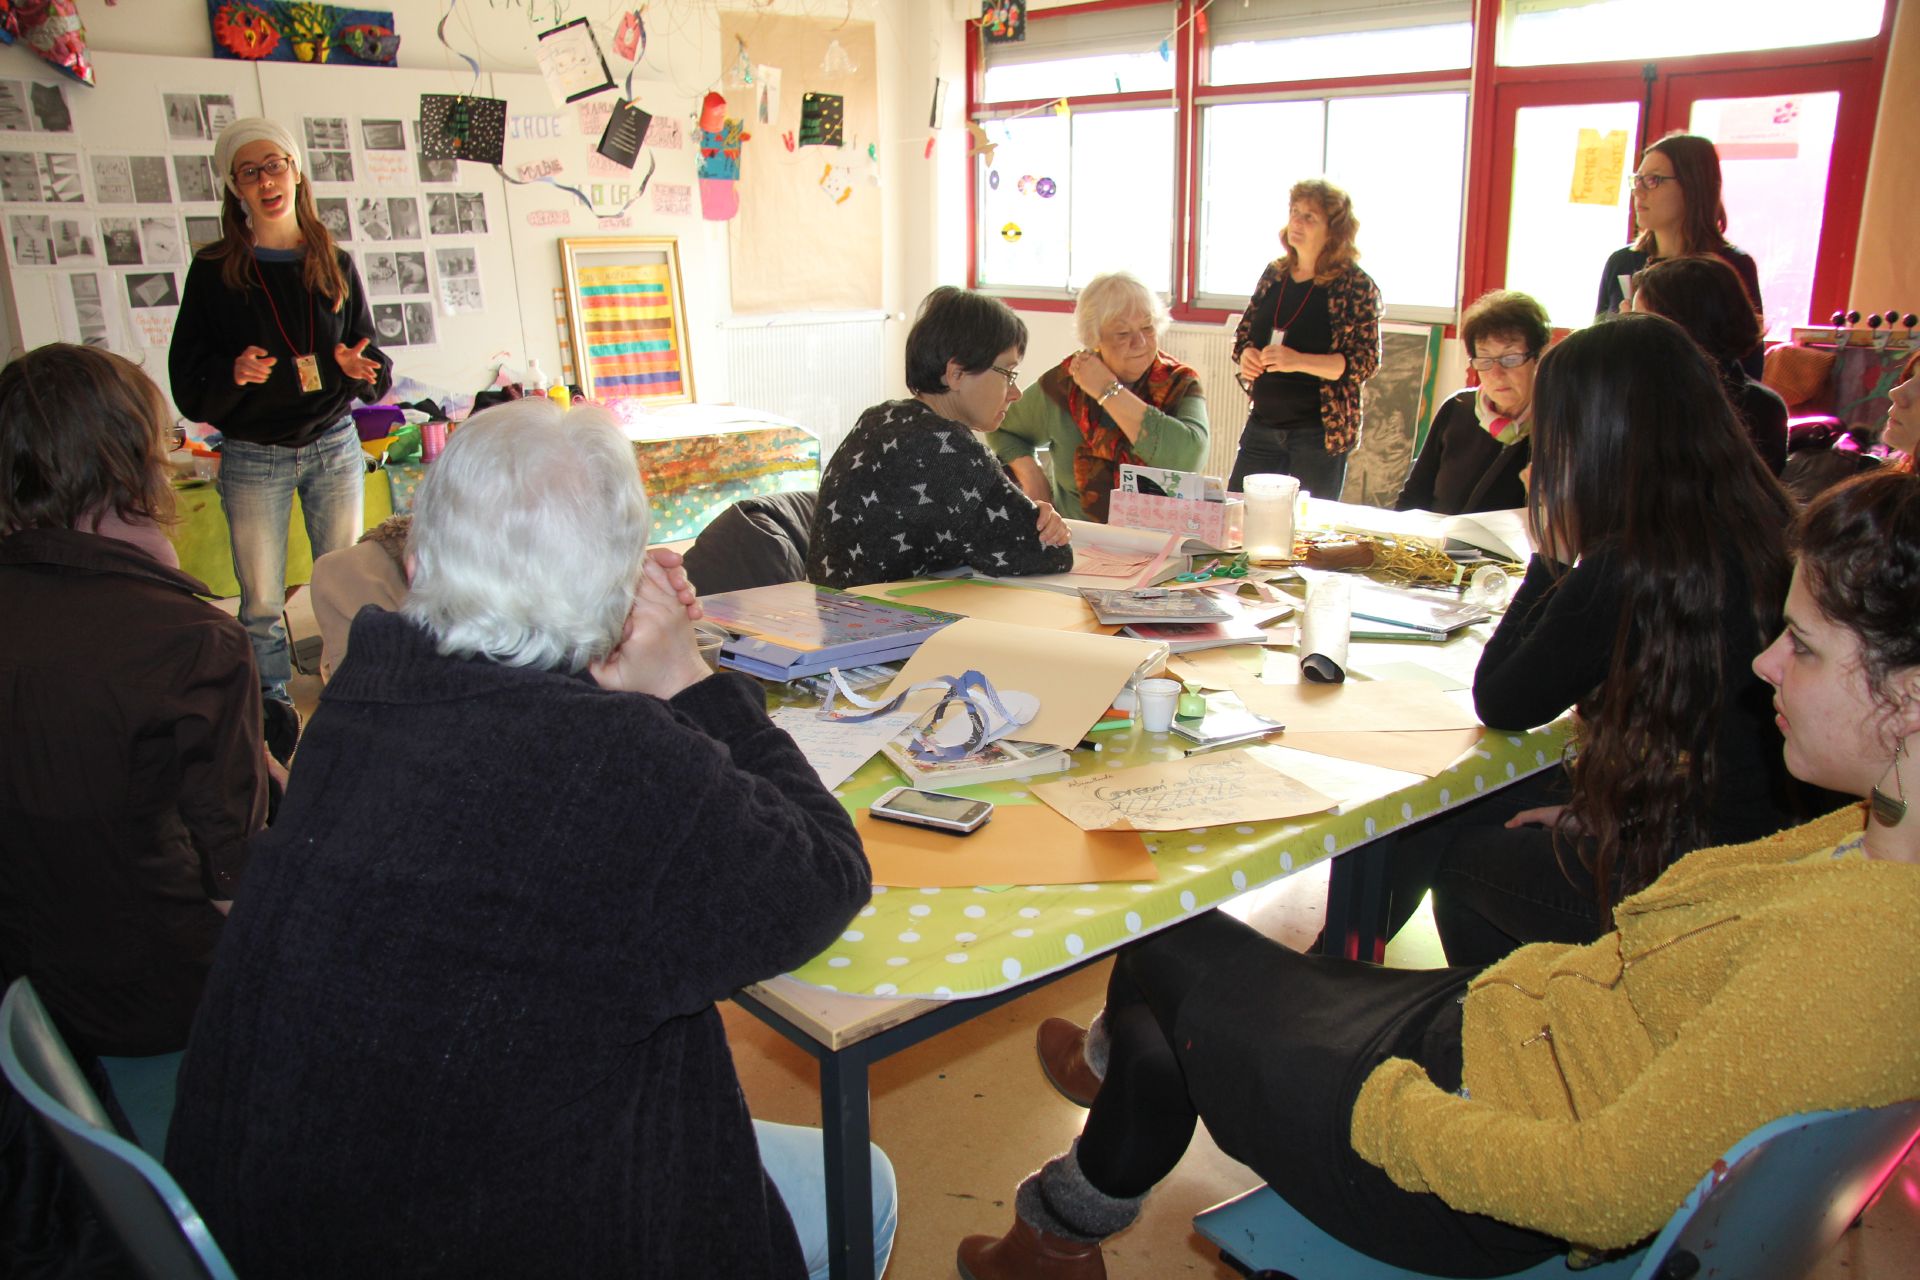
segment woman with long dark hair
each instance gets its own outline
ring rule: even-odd
[[[1575,754],[1565,769],[1523,787],[1518,815],[1509,792],[1402,837],[1400,852],[1412,867],[1439,855],[1433,880],[1435,917],[1451,963],[1487,963],[1527,941],[1585,942],[1604,931],[1612,903],[1648,884],[1680,853],[1704,845],[1757,838],[1790,824],[1796,813],[1764,687],[1746,662],[1777,629],[1789,568],[1785,538],[1793,509],[1731,411],[1717,372],[1678,326],[1658,316],[1629,315],[1572,335],[1544,356],[1536,386],[1534,451],[1528,509],[1538,541],[1522,585],[1483,653],[1473,684],[1477,713],[1490,728],[1528,728],[1576,711]],[[1411,911],[1412,886],[1404,886],[1395,912]]]
[[[1596,314],[1605,317],[1626,310],[1627,289],[1635,272],[1656,261],[1694,254],[1711,254],[1726,261],[1738,274],[1756,313],[1763,312],[1758,270],[1753,258],[1726,239],[1728,217],[1722,197],[1722,172],[1715,144],[1703,136],[1674,132],[1654,142],[1646,150],[1632,179],[1632,204],[1636,239],[1610,256],[1602,272]],[[1762,346],[1757,342],[1742,358],[1743,367],[1756,379],[1761,375]]]
[[[224,185],[221,240],[197,253],[188,273],[169,358],[172,393],[181,413],[219,428],[223,437],[219,491],[230,529],[235,572],[241,588],[240,618],[251,639],[264,696],[291,708],[286,688],[291,668],[283,622],[287,533],[292,497],[298,492],[313,557],[352,545],[361,526],[363,457],[349,412],[352,401],[375,402],[390,384],[391,361],[371,343],[374,331],[364,291],[351,258],[336,246],[316,210],[293,136],[272,120],[244,117],[222,130],[213,160]]]

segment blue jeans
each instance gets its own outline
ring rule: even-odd
[[[799,1236],[811,1280],[825,1280],[829,1273],[823,1135],[819,1129],[753,1120],[762,1164],[783,1198]],[[897,1200],[895,1176],[890,1161],[877,1145],[870,1145],[871,1164],[874,1276],[883,1276],[897,1226]]]
[[[233,561],[241,595],[239,619],[249,634],[264,696],[286,702],[291,665],[284,623],[286,556],[292,497],[298,491],[313,558],[352,545],[362,530],[364,456],[351,418],[336,424],[307,446],[293,448],[228,440],[223,444],[218,487],[229,528]]]
[[[1313,497],[1340,501],[1350,454],[1329,454],[1325,447],[1325,432],[1323,426],[1274,427],[1250,417],[1241,435],[1237,457],[1227,487],[1230,492],[1242,492],[1245,475],[1270,473],[1297,477],[1302,490]]]

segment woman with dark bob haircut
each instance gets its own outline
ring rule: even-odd
[[[1027,330],[1018,316],[995,298],[945,285],[926,297],[905,342],[907,399],[884,402],[865,411],[826,467],[811,530],[806,575],[815,584],[844,587],[923,576],[966,565],[993,576],[1064,572],[1073,566],[1068,529],[1049,503],[1028,498],[1011,480],[984,441],[1019,398],[1017,367],[1026,350]]]
[[[1550,340],[1552,332],[1544,307],[1527,293],[1497,289],[1479,298],[1463,315],[1459,333],[1479,382],[1446,400],[1436,414],[1423,447],[1396,502],[1396,510],[1422,509],[1449,515],[1521,507],[1527,494],[1521,478],[1531,459],[1531,411],[1536,362]]]
[[[1742,361],[1764,338],[1764,325],[1736,271],[1722,259],[1704,254],[1657,261],[1634,275],[1633,310],[1665,316],[1685,329],[1719,370],[1728,395],[1761,458],[1777,477],[1784,471],[1787,455],[1788,407],[1780,395],[1747,372]]]
[[[1654,1234],[1732,1143],[1779,1116],[1827,1108],[1876,1107],[1920,1096],[1920,1019],[1895,1012],[1920,1008],[1920,820],[1899,797],[1920,791],[1920,478],[1888,472],[1855,479],[1823,495],[1802,517],[1784,627],[1756,660],[1757,641],[1739,661],[1770,685],[1792,771],[1807,782],[1874,800],[1763,839],[1692,852],[1614,909],[1610,930],[1590,942],[1529,946],[1484,969],[1395,970],[1294,952],[1213,911],[1125,947],[1112,967],[1091,1110],[1075,1143],[1020,1184],[1008,1234],[964,1240],[958,1266],[965,1280],[1088,1280],[1105,1275],[1100,1242],[1133,1221],[1147,1192],[1180,1162],[1199,1118],[1225,1152],[1251,1166],[1297,1210],[1341,1242],[1399,1268],[1460,1277],[1513,1274],[1569,1249],[1626,1249]],[[1564,405],[1548,403],[1557,357],[1606,325],[1571,337],[1542,366],[1537,472],[1564,459],[1546,447]],[[1565,485],[1555,488],[1546,528],[1566,534]],[[1727,424],[1726,456],[1746,447]],[[1638,321],[1630,338],[1657,332]],[[1626,355],[1603,342],[1593,354]]]
[[[86,1054],[149,1056],[183,1050],[230,901],[246,864],[246,840],[264,821],[268,772],[261,736],[261,697],[247,635],[235,619],[201,599],[210,589],[183,573],[164,529],[174,513],[165,457],[168,415],[158,388],[130,362],[102,350],[56,343],[19,356],[0,371],[0,608],[7,640],[0,648],[0,975],[31,977],[70,1040]]]

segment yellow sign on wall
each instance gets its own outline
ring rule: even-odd
[[[1620,201],[1629,135],[1623,130],[1612,130],[1603,135],[1597,129],[1581,128],[1578,135],[1569,203],[1614,206]]]

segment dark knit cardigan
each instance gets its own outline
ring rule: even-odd
[[[744,676],[714,675],[669,700],[602,690],[583,677],[442,656],[410,619],[368,608],[304,737],[278,823],[261,837],[209,980],[180,1082],[167,1161],[243,1275],[286,1277],[801,1277],[806,1272],[788,1212],[764,1173],[715,1002],[741,986],[791,969],[825,948],[870,895],[869,869],[855,828]]]

